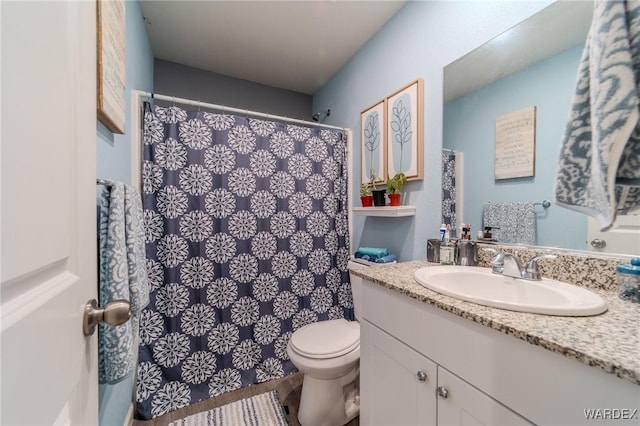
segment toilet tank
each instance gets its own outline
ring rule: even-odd
[[[352,261],[348,261],[348,267],[350,278],[351,285],[355,319],[358,321],[361,321],[362,309],[362,293],[363,279],[351,273],[351,270],[368,268],[369,266],[359,263]]]

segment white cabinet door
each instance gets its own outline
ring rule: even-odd
[[[506,425],[510,426],[525,425],[532,425],[530,423],[489,396],[469,384],[442,367],[438,367],[438,406],[437,422],[438,426],[460,425],[465,426],[475,426],[480,425],[495,426]]]
[[[379,329],[365,320],[361,324],[361,408],[360,421],[362,425],[400,426],[411,425],[434,425],[436,418],[436,409],[435,388],[437,376],[437,365],[419,353]]]
[[[1,284],[0,324],[1,354],[1,400],[0,425],[97,424],[97,351],[96,336],[85,338],[82,331],[82,314],[85,301],[96,297],[96,205],[95,201],[96,87],[95,45],[96,24],[95,1],[1,1],[0,6],[2,53],[1,144]]]

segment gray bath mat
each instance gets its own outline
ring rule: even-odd
[[[188,416],[170,423],[169,426],[234,426],[241,425],[264,426],[288,426],[283,407],[279,399],[277,392],[274,390],[238,401],[207,411]]]

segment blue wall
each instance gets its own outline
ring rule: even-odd
[[[580,45],[453,101],[444,105],[444,147],[464,152],[464,212],[460,220],[471,224],[474,230],[481,229],[482,206],[488,201],[533,201],[552,200],[553,188],[560,146],[572,100],[579,61],[584,45]],[[536,153],[534,177],[494,181],[495,119],[501,115],[528,107],[536,105]],[[538,246],[556,246],[573,249],[585,250],[587,237],[587,216],[567,209],[553,207],[547,210],[536,206]]]
[[[232,107],[305,120],[311,120],[311,113],[312,97],[305,94],[277,88],[253,82],[203,70],[167,61],[156,59],[154,69],[154,89],[156,93],[174,96]]]
[[[113,134],[100,123],[97,124],[97,177],[131,183],[131,149],[130,94],[131,90],[138,90],[153,91],[153,55],[146,32],[137,0],[133,1],[128,0],[125,4],[126,22],[126,103],[126,131],[124,135]],[[99,385],[99,421],[101,426],[118,426],[123,425],[132,401],[133,389],[133,377],[131,376],[114,385]]]
[[[332,113],[326,123],[353,128],[354,137],[351,148],[353,153],[352,198],[359,204],[359,120],[361,111],[418,77],[424,78],[424,181],[407,183],[405,203],[416,205],[416,217],[395,219],[354,216],[353,246],[386,246],[400,255],[400,260],[425,259],[426,240],[438,235],[441,218],[441,160],[442,138],[442,74],[444,66],[493,38],[548,5],[551,1],[495,2],[454,1],[427,1],[423,2],[409,2],[321,89],[314,95],[313,110],[331,109]]]

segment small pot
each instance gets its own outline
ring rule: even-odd
[[[385,189],[382,189],[378,190],[374,190],[372,191],[373,201],[374,206],[385,206],[386,204],[385,195],[386,191]]]
[[[369,195],[367,196],[363,196],[359,197],[361,198],[362,207],[371,207],[373,204],[373,196]]]
[[[394,194],[388,194],[389,200],[389,205],[392,206],[400,206],[400,199],[401,195],[400,193],[396,193]]]

